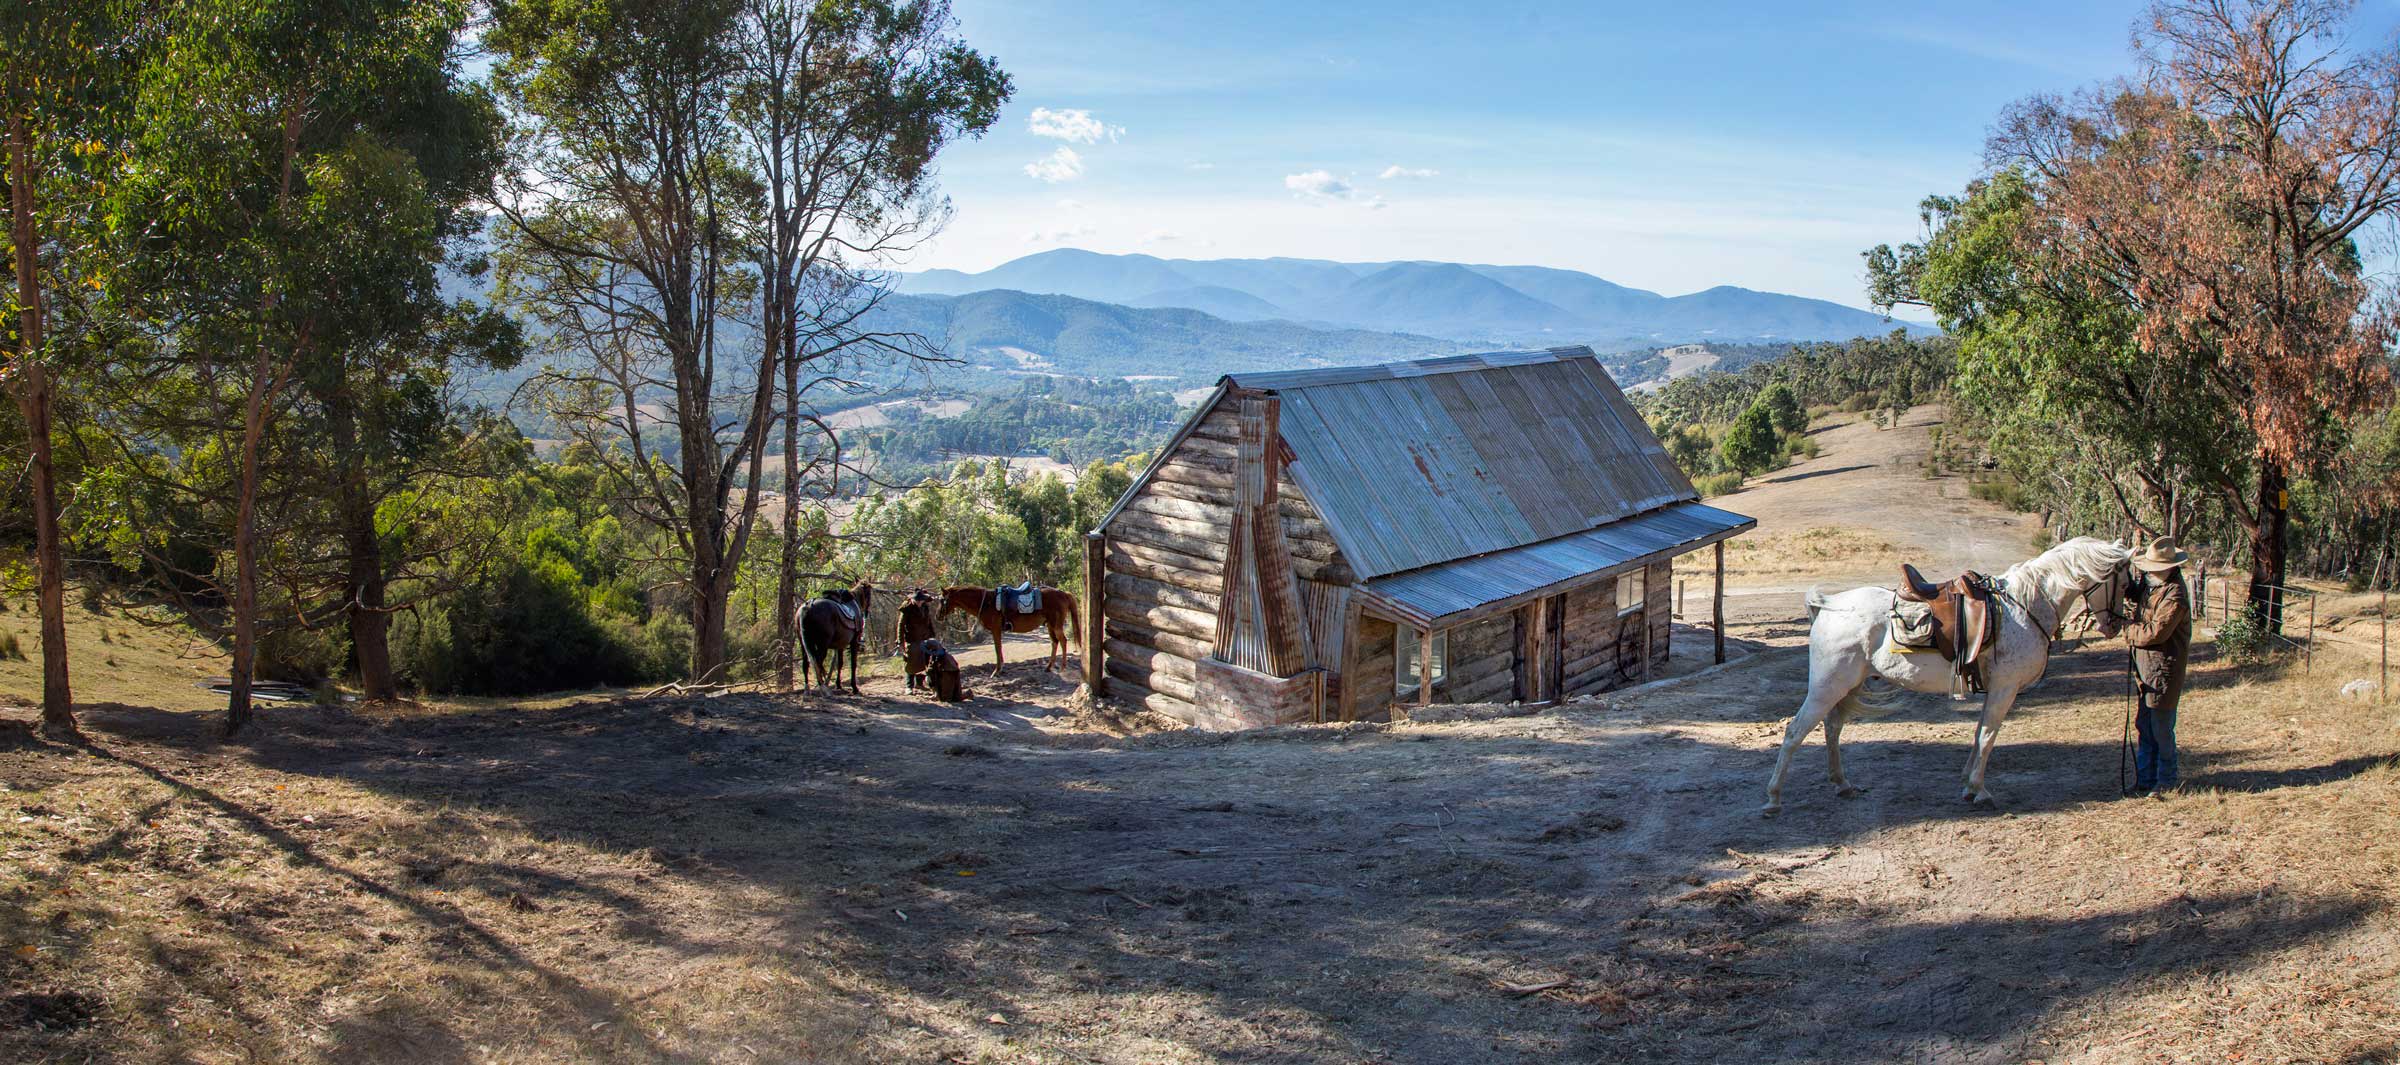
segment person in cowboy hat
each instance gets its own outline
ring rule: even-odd
[[[2191,635],[2191,613],[2181,569],[2189,556],[2169,537],[2159,537],[2130,559],[2141,575],[2135,587],[2135,613],[2123,630],[2129,643],[2139,684],[2138,737],[2135,759],[2135,794],[2152,794],[2173,789],[2179,784],[2175,733],[2176,713],[2184,681]]]

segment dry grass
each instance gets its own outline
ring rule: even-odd
[[[1726,542],[1726,570],[1730,584],[1735,577],[1746,581],[1816,575],[1838,567],[1891,569],[1904,559],[1902,550],[1889,540],[1872,532],[1821,526],[1785,533],[1739,537]]]

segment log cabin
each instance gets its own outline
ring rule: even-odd
[[[1717,658],[1723,659],[1722,542],[1755,526],[1754,520],[1704,503],[1588,347],[1566,347],[1363,366],[1227,375],[1087,538],[1084,673],[1092,692],[1211,730],[1311,721],[1396,720],[1432,703],[1553,702],[1634,682],[1652,674],[1670,653],[1673,559],[1712,546],[1719,580],[1711,586]]]

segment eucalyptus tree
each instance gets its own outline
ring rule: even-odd
[[[107,272],[100,241],[103,193],[123,147],[126,87],[133,59],[137,11],[118,4],[69,0],[18,0],[0,8],[0,146],[0,187],[5,187],[5,240],[14,284],[0,304],[0,330],[10,341],[0,380],[14,399],[26,435],[27,514],[32,525],[43,674],[43,726],[58,736],[75,734],[64,618],[65,553],[62,545],[59,480],[53,437],[58,374],[77,338],[73,329],[61,329],[57,312],[90,303],[90,286],[103,285]]]
[[[862,0],[802,4],[747,0],[505,0],[494,8],[495,81],[515,121],[515,160],[498,206],[508,218],[501,291],[535,317],[570,364],[544,374],[543,394],[566,428],[608,458],[615,494],[669,536],[691,609],[693,679],[717,680],[725,663],[727,604],[762,501],[764,455],[771,432],[783,425],[788,528],[798,528],[803,378],[841,385],[839,361],[873,348],[910,351],[906,338],[881,338],[854,325],[877,295],[872,269],[929,232],[940,214],[931,196],[931,160],[948,141],[988,127],[1008,86],[995,66],[957,41],[945,5]]]
[[[2146,67],[2140,79],[2072,100],[2036,97],[2009,112],[1991,148],[1996,158],[2028,168],[2037,181],[2036,228],[2046,255],[2129,310],[2142,354],[2178,364],[2229,413],[2254,444],[2246,476],[2207,482],[2250,536],[2252,607],[2272,626],[2280,623],[2294,475],[2324,465],[2352,415],[2388,400],[2392,382],[2387,350],[2400,330],[2389,285],[2364,269],[2356,244],[2368,227],[2387,224],[2400,204],[2400,45],[2346,40],[2353,4],[2339,0],[2178,0],[2153,4],[2136,40]]]
[[[858,388],[853,369],[862,360],[927,360],[939,356],[921,337],[877,332],[861,325],[888,289],[878,267],[914,249],[939,228],[946,206],[934,195],[932,163],[947,143],[988,130],[1010,90],[1008,77],[957,37],[947,4],[942,2],[745,0],[738,23],[744,58],[732,109],[748,169],[759,179],[765,200],[748,251],[762,284],[762,366],[782,365],[782,529],[800,529],[803,498],[812,491],[837,492],[845,468],[840,442],[828,422],[813,415],[811,392],[847,393]],[[789,687],[803,543],[788,535],[782,539],[775,654],[779,681]],[[803,432],[817,439],[804,449]]]
[[[422,163],[432,157],[422,102],[454,77],[451,46],[469,11],[463,0],[179,0],[164,13],[162,34],[141,68],[130,162],[110,206],[122,246],[110,297],[152,338],[143,359],[118,369],[106,386],[124,470],[143,480],[155,509],[202,516],[230,528],[231,556],[179,574],[221,596],[232,637],[227,731],[247,723],[262,623],[261,556],[310,550],[296,539],[261,538],[272,475],[306,449],[282,430],[316,385],[340,379],[357,353],[411,346],[445,313],[436,294],[448,205]],[[306,622],[298,594],[278,588],[275,623]],[[285,482],[281,499],[312,490]]]

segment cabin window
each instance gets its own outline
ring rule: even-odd
[[[1617,606],[1620,616],[1641,610],[1644,604],[1645,590],[1645,573],[1641,569],[1619,575],[1616,590]]]
[[[1418,660],[1421,648],[1417,633],[1402,627],[1397,634],[1396,696],[1402,698],[1412,697],[1416,695],[1422,682]],[[1447,631],[1436,631],[1432,638],[1432,678],[1437,684],[1447,677]]]

